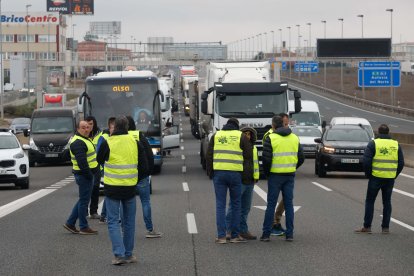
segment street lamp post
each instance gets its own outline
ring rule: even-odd
[[[26,24],[26,37],[27,55],[27,75],[26,84],[28,91],[28,103],[30,106],[30,90],[29,65],[30,58],[29,47],[29,22],[27,19]],[[28,13],[29,7],[33,6],[30,4],[26,4],[26,17],[28,17]]]
[[[3,42],[2,23],[0,19],[0,107],[1,119],[4,119],[4,94],[3,96],[4,90],[4,82],[3,59]],[[2,8],[1,10],[2,5],[1,0],[0,1],[0,16],[2,13]]]
[[[341,21],[341,38],[343,38],[343,26],[344,18],[338,18],[339,21]]]
[[[280,52],[281,52],[280,56],[282,57],[283,55],[283,42],[282,33],[282,29],[280,28],[278,29],[280,33]]]
[[[364,16],[363,14],[360,14],[356,16],[361,18],[361,36],[363,39],[364,35],[364,28],[363,24],[364,26],[363,18],[364,20]]]
[[[340,65],[341,63],[340,70],[341,88],[341,92],[345,91],[344,90],[343,81],[343,63],[341,59]],[[341,23],[341,38],[343,38],[343,28],[344,18],[338,18],[338,19]]]
[[[291,28],[289,25],[287,28],[289,31],[289,45],[288,49],[289,49],[288,55],[289,63],[289,78],[291,78]]]
[[[308,50],[311,54],[312,51],[311,50],[311,43],[312,45],[311,40],[311,23],[307,23],[307,24],[309,27],[309,33],[308,46]]]
[[[72,64],[75,59],[75,52],[74,45],[75,45],[74,41],[74,37],[76,24],[72,23],[72,45],[71,49],[72,53]],[[75,65],[73,65],[73,72],[72,70],[73,74],[73,80],[74,88],[76,88],[76,78]]]
[[[275,51],[275,40],[274,31],[273,30],[271,31],[272,35],[272,50],[271,48],[272,55]]]
[[[393,28],[393,9],[386,9],[387,12],[390,12],[390,30],[391,48],[391,55],[390,76],[391,84],[390,88],[391,96],[391,103],[394,107],[395,103],[395,98],[393,78],[393,69],[392,46]]]
[[[324,59],[324,89],[326,93],[326,62]],[[324,39],[326,39],[326,23],[327,21],[325,20],[320,21],[323,23],[324,27]]]
[[[268,47],[267,49],[268,44],[267,37],[267,32],[264,33],[265,37],[265,43],[264,52],[267,53],[268,51]]]
[[[364,67],[362,67],[362,98],[365,99],[365,95],[364,78]],[[356,16],[361,18],[361,36],[363,39],[364,35],[364,31],[363,24],[364,26],[363,22],[364,16],[363,14],[360,14]]]

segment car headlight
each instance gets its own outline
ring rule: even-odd
[[[160,148],[152,148],[153,155],[160,155]]]
[[[189,106],[185,106],[185,109],[188,110],[191,108]]]
[[[33,138],[30,138],[29,143],[30,146],[32,150],[38,150],[38,148],[34,142]]]
[[[332,154],[335,152],[335,148],[324,146],[323,148],[323,152],[327,153]]]
[[[18,159],[19,159],[24,157],[24,153],[22,152],[20,152],[16,154],[12,157]]]

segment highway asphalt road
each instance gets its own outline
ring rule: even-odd
[[[117,267],[111,265],[112,253],[107,227],[91,220],[91,227],[100,231],[97,236],[82,236],[69,233],[62,226],[77,198],[77,189],[72,177],[70,166],[45,166],[33,168],[31,172],[31,186],[29,190],[21,190],[8,187],[0,188],[0,275],[138,275],[335,275],[414,275],[414,212],[414,169],[407,168],[397,180],[393,197],[393,209],[390,235],[380,235],[381,211],[381,199],[377,198],[373,226],[374,235],[353,234],[353,229],[362,226],[367,179],[360,173],[328,173],[328,177],[320,179],[314,175],[314,160],[309,158],[297,173],[294,204],[298,209],[295,214],[295,242],[289,243],[280,237],[272,237],[271,242],[250,241],[246,244],[234,244],[218,245],[213,242],[216,236],[215,217],[215,200],[212,182],[205,174],[199,163],[199,142],[191,136],[189,129],[189,119],[180,112],[175,122],[180,122],[183,133],[181,147],[165,158],[162,173],[153,177],[152,213],[155,229],[165,233],[161,239],[145,239],[145,231],[140,206],[137,210],[135,252],[139,263]],[[255,189],[249,223],[251,232],[260,236],[263,221],[267,187],[266,180],[261,180]]]

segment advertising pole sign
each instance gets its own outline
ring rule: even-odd
[[[94,0],[47,0],[47,11],[50,12],[59,12],[60,14],[79,15],[93,15],[94,13]]]

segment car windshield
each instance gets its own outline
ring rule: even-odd
[[[341,141],[360,142],[369,142],[370,138],[366,130],[364,129],[330,129],[329,131],[328,129],[325,139],[327,141]]]
[[[317,128],[305,128],[293,127],[291,128],[293,132],[293,133],[297,135],[297,136],[312,137],[321,137],[321,133],[319,129]]]
[[[300,111],[302,112],[292,114],[290,121],[291,124],[301,126],[317,126],[321,125],[320,120],[319,113],[317,112],[312,112]]]
[[[19,148],[19,143],[17,139],[13,136],[0,136],[0,149],[12,149]]]
[[[17,118],[13,119],[11,124],[13,125],[20,124],[30,124],[30,119],[28,118]]]
[[[39,134],[44,133],[42,134],[53,133],[69,133],[73,132],[74,128],[73,123],[73,118],[71,117],[39,117],[33,119],[31,130],[31,133],[35,134]]]

